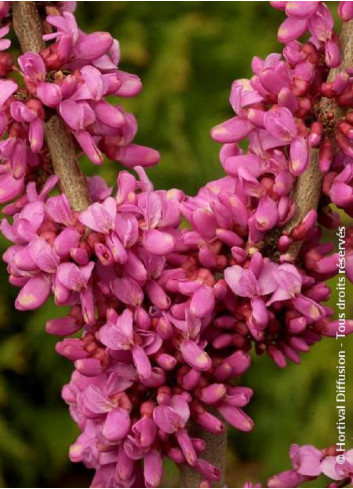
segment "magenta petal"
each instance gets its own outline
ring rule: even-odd
[[[214,292],[212,287],[205,285],[203,285],[197,288],[192,297],[190,304],[190,310],[192,314],[196,317],[201,318],[205,317],[213,311],[215,303],[215,299]]]
[[[26,310],[32,310],[37,308],[41,306],[46,300],[49,296],[51,289],[51,279],[46,275],[42,274],[35,277],[31,278],[21,290],[17,297],[15,304],[16,309],[23,311]]]
[[[110,212],[106,209],[104,205],[99,203],[95,203],[88,207],[85,211],[81,212],[79,219],[84,225],[98,232],[103,233],[107,233],[113,229],[115,223],[116,205],[113,199],[109,197],[108,199],[113,201],[114,205],[114,210]]]
[[[307,140],[303,138],[297,137],[292,141],[290,148],[290,170],[293,175],[298,176],[305,172],[308,167],[309,161],[309,152]]]
[[[27,76],[34,79],[43,79],[45,75],[46,71],[45,65],[43,59],[39,54],[31,52],[27,52],[18,58],[18,63],[23,73]]]
[[[296,309],[309,319],[316,321],[322,318],[324,314],[324,308],[312,300],[304,296],[301,296],[297,298],[291,300],[293,304]]]
[[[188,402],[180,395],[174,395],[171,400],[170,403],[171,407],[179,414],[183,421],[183,425],[185,425],[189,419],[190,415],[190,410]]]
[[[251,319],[253,324],[257,330],[262,330],[267,326],[269,318],[269,315],[268,310],[264,302],[261,298],[255,297],[254,297],[251,302],[252,308],[252,315]]]
[[[157,307],[162,310],[166,310],[170,307],[171,301],[167,294],[165,292],[163,288],[156,282],[151,280],[152,281],[148,281],[146,288],[147,288],[147,293],[153,305]]]
[[[194,447],[186,429],[179,429],[176,433],[176,437],[184,455],[185,459],[188,464],[192,466],[196,463],[197,457]]]
[[[75,54],[78,59],[90,61],[94,60],[101,57],[103,55],[110,49],[113,43],[113,38],[109,33],[105,32],[95,32],[90,34],[85,34],[80,37],[76,43],[74,48],[75,50]]]
[[[54,273],[59,265],[59,259],[58,257],[50,245],[42,238],[38,238],[30,242],[28,249],[30,255],[32,259],[42,271],[49,273]]]
[[[216,408],[219,412],[232,426],[241,431],[247,432],[252,430],[254,424],[251,418],[245,414],[243,410],[227,404],[223,404]]]
[[[28,271],[37,271],[38,267],[36,263],[32,259],[30,255],[28,250],[28,246],[21,249],[18,249],[15,251],[14,247],[8,249],[3,256],[4,260],[8,263],[11,263],[12,259],[15,266],[21,270]],[[10,256],[10,254],[13,250],[13,257]]]
[[[53,83],[48,83],[42,82],[37,85],[37,94],[38,98],[42,101],[44,105],[53,108],[57,107],[60,103],[62,99],[61,91],[59,86]]]
[[[121,315],[119,317],[116,324],[118,330],[128,338],[132,340],[133,336],[133,317],[132,313],[129,309],[125,309]]]
[[[6,173],[0,176],[0,204],[6,203],[11,200],[18,196],[23,190],[24,186],[24,178],[16,179],[13,177],[11,173]]]
[[[120,408],[116,408],[108,413],[104,424],[102,432],[104,437],[108,440],[113,442],[121,440],[125,438],[128,433],[130,429],[130,416],[128,412],[124,409]]]
[[[92,384],[91,384],[82,392],[82,401],[84,405],[87,409],[93,413],[98,414],[107,413],[112,409],[112,405],[108,398],[104,396],[100,388]]]
[[[309,19],[308,24],[309,30],[313,37],[319,41],[325,42],[331,39],[333,27],[334,27],[334,20],[330,11],[328,7],[325,4],[321,3],[320,4],[313,14]]]
[[[68,317],[52,319],[47,322],[45,328],[47,333],[51,334],[56,335],[64,336],[73,334],[77,332],[81,327],[72,317],[68,316]]]
[[[228,120],[221,124],[214,127],[211,131],[211,137],[216,141],[222,143],[230,143],[242,140],[256,127],[247,120],[239,117],[235,117]]]
[[[278,40],[283,43],[287,43],[291,41],[295,40],[305,33],[307,29],[308,25],[307,19],[301,19],[287,18],[281,25],[278,31]]]
[[[297,131],[295,121],[293,116],[291,112],[285,107],[281,107],[277,108],[273,108],[266,112],[264,119],[265,127],[269,133],[271,135],[280,141],[285,145],[291,142],[296,135]]]
[[[184,423],[180,415],[173,409],[169,406],[164,405],[160,405],[155,408],[153,412],[153,419],[158,428],[169,434],[174,433],[180,428],[184,426]]]
[[[60,105],[59,111],[61,116],[68,126],[73,130],[82,130],[86,127],[87,123],[87,117],[88,113],[84,109],[85,106],[84,103],[79,103],[71,99],[67,100],[64,100]],[[91,120],[88,122],[93,123],[95,120],[95,115],[93,111],[90,114]]]
[[[17,90],[18,86],[13,80],[7,80],[1,79],[0,82],[0,106],[3,106],[7,99]]]
[[[338,13],[342,20],[347,22],[353,18],[353,3],[350,1],[341,1],[339,2]]]
[[[110,251],[113,257],[115,262],[122,264],[126,262],[127,260],[127,252],[124,246],[116,235],[117,234],[112,234],[106,238],[106,244]]]
[[[277,288],[278,284],[275,278],[275,274],[278,268],[278,265],[272,262],[268,262],[270,263],[265,264],[258,279],[258,287],[259,285],[261,295],[266,295],[273,292]]]
[[[141,92],[142,88],[142,83],[139,77],[136,75],[124,72],[119,69],[117,73],[120,84],[118,88],[115,93],[116,96],[127,97],[131,97],[136,95]]]
[[[212,238],[215,236],[217,228],[218,228],[218,224],[214,215],[211,211],[207,209],[201,208],[192,213],[191,218],[191,222],[194,227],[203,237],[208,238]]]
[[[103,157],[101,152],[98,148],[94,140],[89,132],[81,130],[76,132],[74,134],[83,151],[85,152],[88,157],[94,164],[99,165],[103,163]]]
[[[323,456],[322,451],[315,448],[314,446],[308,445],[299,446],[295,444],[291,445],[289,454],[292,461],[293,467],[297,469],[298,473],[302,475],[312,477],[318,477],[321,473],[321,463]]]
[[[79,267],[73,263],[63,263],[58,266],[56,278],[65,287],[70,290],[80,291],[82,288],[86,287],[87,283]]]
[[[128,144],[130,145],[120,147],[116,155],[116,159],[124,165],[128,167],[140,166],[145,167],[149,167],[157,164],[160,159],[160,154],[158,151],[151,148],[135,144]]]
[[[286,3],[285,11],[288,17],[299,19],[304,19],[310,17],[315,11],[318,6],[319,2],[315,1],[304,1],[306,2],[298,1],[291,1]],[[347,1],[343,3],[348,3]]]
[[[204,429],[211,433],[216,434],[220,434],[225,432],[225,425],[215,416],[206,411],[203,413],[198,415],[196,419],[197,424],[201,426]]]
[[[226,394],[226,386],[223,384],[218,383],[220,384],[214,383],[216,384],[211,384],[208,386],[202,389],[200,399],[206,404],[214,404],[219,402]]]
[[[124,124],[125,120],[120,110],[116,107],[103,100],[95,103],[93,107],[96,116],[99,121],[111,127],[117,128],[122,126]]]
[[[279,217],[278,214],[278,209],[277,204],[274,200],[269,197],[262,197],[259,202],[258,206],[255,213],[255,223],[256,229],[262,231],[266,231],[271,229],[277,225]]]
[[[77,248],[80,240],[80,235],[76,229],[72,227],[66,227],[56,238],[54,242],[54,249],[57,254],[61,257],[67,258],[70,254],[71,249]]]
[[[143,292],[140,286],[133,280],[129,278],[125,277],[126,278],[118,278],[112,281],[111,285],[111,289],[115,296],[121,301],[126,304],[138,306],[142,303],[144,296]]]
[[[147,379],[151,376],[152,372],[152,369],[150,361],[143,348],[139,346],[135,345],[132,349],[133,360],[139,375],[142,379]]]
[[[180,345],[180,350],[182,355],[184,359],[191,367],[202,371],[206,371],[210,369],[212,365],[212,361],[206,352],[197,345],[198,344],[191,340],[184,340]]]
[[[130,335],[126,335],[120,331],[117,325],[111,323],[107,323],[107,324],[101,327],[99,331],[99,339],[102,343],[104,345],[113,350],[129,350],[131,347],[132,338],[132,334]]]
[[[103,200],[110,196],[112,192],[112,187],[109,187],[103,178],[97,175],[90,177],[86,177],[92,202],[94,202]]]
[[[282,472],[268,479],[267,483],[267,487],[272,488],[295,488],[299,486],[303,482],[307,481],[307,477],[298,474],[296,470],[287,470],[289,471]]]
[[[243,268],[242,267],[238,265],[234,265],[234,266],[226,268],[224,272],[224,276],[225,280],[229,286],[236,295],[243,296],[244,293],[240,285],[240,278],[242,274],[243,270]]]
[[[146,416],[141,419],[134,424],[132,428],[133,433],[138,437],[140,445],[143,447],[150,447],[153,443],[156,437],[157,433],[157,428],[156,424],[152,418]]]
[[[77,359],[74,363],[75,368],[83,375],[87,377],[95,377],[98,375],[102,374],[104,370],[104,367],[99,359],[95,357],[90,357],[92,358],[81,358]]]
[[[175,244],[175,240],[173,236],[168,233],[156,230],[157,229],[152,229],[145,232],[143,236],[143,246],[151,253],[157,255],[165,255],[170,253],[174,250]]]
[[[63,193],[62,195],[49,197],[46,203],[46,211],[55,222],[69,226],[73,223],[73,219],[70,207],[70,204],[66,196]]]
[[[84,322],[89,325],[93,325],[95,321],[95,307],[94,300],[93,291],[91,287],[88,288],[83,290],[80,294],[81,306]]]
[[[36,118],[30,123],[29,130],[29,138],[31,149],[34,152],[38,152],[42,149],[44,138],[44,124],[42,120],[38,118]]]
[[[124,265],[124,269],[125,273],[135,280],[141,283],[145,282],[148,278],[148,274],[146,268],[133,251],[127,250],[127,259]]]
[[[332,456],[327,456],[329,457],[325,457],[325,458],[322,462],[321,469],[322,467],[322,473],[331,479],[338,481],[342,480],[342,474],[338,473],[336,469],[339,467],[336,460],[336,457]]]
[[[162,456],[160,451],[156,449],[152,449],[145,455],[144,460],[144,474],[145,484],[147,488],[150,487],[154,488],[159,487],[162,478],[163,468]]]
[[[125,449],[124,445],[120,445],[118,454],[117,459],[117,465],[116,470],[119,477],[124,482],[128,480],[133,474],[135,466],[135,464],[134,460],[129,457],[126,452]]]

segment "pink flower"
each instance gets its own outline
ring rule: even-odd
[[[190,416],[190,412],[188,404],[183,398],[182,396],[176,395],[172,397],[167,405],[160,405],[155,408],[153,412],[153,418],[157,426],[166,433],[174,433],[177,439],[186,461],[190,465],[194,465],[197,459],[197,455],[193,446],[190,438],[185,428],[185,426]]]
[[[56,39],[58,43],[56,48],[61,64],[65,64],[72,58],[86,62],[96,60],[104,55],[111,47],[113,43],[113,39],[109,33],[103,32],[98,32],[91,34],[86,34],[79,30],[75,18],[71,12],[65,11],[62,16],[47,16],[46,20],[52,25],[57,28],[57,32],[45,35],[43,39],[48,40]]]
[[[151,332],[152,345],[146,344],[146,350],[134,338],[133,327],[133,317],[131,311],[127,309],[122,313],[115,323],[108,323],[101,328],[99,335],[101,342],[113,350],[126,350],[131,351],[133,360],[140,378],[147,379],[152,375],[152,369],[147,352],[158,351],[161,342],[159,338]]]
[[[60,104],[62,97],[60,87],[54,83],[44,82],[46,71],[45,65],[40,55],[34,53],[28,52],[18,58],[18,62],[22,71],[27,87],[32,93],[36,94],[43,104],[49,107],[56,107]]]
[[[235,265],[226,269],[224,273],[225,279],[230,288],[237,296],[244,297],[251,299],[252,314],[248,321],[248,325],[251,329],[252,334],[257,338],[262,336],[262,330],[266,327],[269,318],[266,306],[262,296],[267,296],[276,290],[277,285],[274,278],[278,265],[268,262],[260,268],[260,274],[257,270],[245,269],[238,265]],[[255,264],[255,257],[252,262]]]
[[[349,478],[351,482],[353,478],[353,450],[347,450],[343,455],[345,460],[343,464],[338,464],[335,456],[328,456],[324,458],[321,464],[321,472],[334,481],[338,481]]]
[[[313,477],[317,477],[321,472],[321,461],[323,457],[323,452],[310,445],[304,445],[300,447],[296,444],[291,445],[289,454],[294,468],[301,475]]]

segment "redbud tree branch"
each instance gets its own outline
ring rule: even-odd
[[[85,177],[80,168],[77,159],[74,140],[66,127],[58,115],[51,115],[45,123],[45,137],[55,174],[60,178],[60,187],[62,191],[67,197],[73,209],[77,211],[84,210],[90,203],[89,193]],[[42,39],[42,23],[34,1],[20,1],[12,3],[13,26],[23,52],[31,51],[37,53],[44,49],[45,45]]]
[[[317,209],[322,191],[322,187],[323,175],[319,167],[319,150],[313,148],[310,153],[310,163],[308,168],[303,174],[299,176],[292,194],[292,198],[296,204],[296,215],[285,227],[283,231],[289,234],[291,230],[301,222],[310,210]],[[227,438],[226,434],[222,435],[212,435],[206,431],[194,426],[190,428],[192,429],[193,436],[203,438],[206,443],[206,449],[203,455],[204,458],[221,469],[224,478]],[[349,67],[353,67],[353,21],[343,23],[342,33],[340,38],[341,44],[342,61],[340,67],[330,70],[328,77],[329,82],[333,81],[337,74]],[[181,472],[181,480],[180,487],[200,487],[201,476],[189,466],[183,465]],[[333,118],[334,124],[344,114],[344,110],[338,106],[330,99],[323,97],[320,102],[320,114],[324,116],[329,112],[333,112]],[[298,255],[303,241],[294,241],[288,251],[295,259]],[[224,479],[216,487],[220,487],[224,486]]]
[[[296,216],[285,226],[284,230],[288,235],[295,226],[301,223],[308,212],[313,209],[317,209],[320,199],[323,177],[323,175],[319,168],[319,150],[312,148],[310,154],[310,163],[308,168],[303,174],[299,176],[295,186],[292,198],[296,204]],[[353,67],[353,21],[348,22],[344,22],[340,38],[342,62],[339,67],[331,69],[328,76],[328,82],[332,82],[338,73],[349,67]],[[330,99],[323,97],[320,103],[320,114],[324,116],[332,111],[333,121],[333,125],[337,124],[338,119],[342,117],[345,111]],[[295,258],[298,256],[302,245],[302,241],[295,241],[290,247],[288,252]]]

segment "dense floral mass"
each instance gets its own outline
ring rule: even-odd
[[[337,273],[338,257],[333,244],[321,241],[323,229],[336,230],[344,212],[353,218],[353,93],[351,69],[341,68],[340,44],[329,9],[323,2],[271,2],[274,7],[284,10],[287,17],[279,29],[278,38],[285,45],[282,54],[272,53],[265,60],[255,57],[252,62],[253,77],[234,81],[229,100],[235,116],[211,130],[213,139],[221,144],[220,161],[227,175],[206,185],[192,198],[177,189],[155,191],[143,168],[158,163],[159,152],[133,143],[137,128],[135,117],[107,100],[106,96],[127,97],[136,95],[142,87],[139,78],[119,70],[119,43],[106,32],[84,33],[78,28],[74,15],[74,2],[57,2],[48,6],[43,20],[45,48],[40,53],[26,52],[15,61],[7,54],[12,2],[1,2],[0,117],[1,136],[0,200],[8,217],[1,222],[1,231],[12,244],[4,255],[12,285],[20,288],[15,307],[24,311],[40,307],[52,293],[56,305],[71,307],[69,315],[48,321],[47,333],[67,337],[57,343],[57,352],[75,363],[71,382],[63,388],[63,397],[82,433],[70,449],[70,458],[96,470],[92,487],[158,487],[163,476],[162,459],[166,456],[178,465],[187,464],[200,473],[203,487],[223,478],[220,469],[202,457],[206,442],[190,432],[190,424],[217,435],[225,432],[225,422],[242,431],[251,431],[254,423],[245,410],[253,394],[251,388],[241,385],[241,376],[250,367],[252,352],[268,355],[282,369],[290,362],[300,363],[300,356],[324,336],[335,336],[339,325],[326,303],[331,293],[325,282]],[[92,204],[82,212],[75,211],[59,188],[45,139],[45,120],[53,111],[59,115],[77,142],[77,146],[95,164],[102,164],[104,156],[134,168],[136,175],[124,170],[118,174],[116,192],[99,177],[86,178]],[[290,452],[293,468],[270,479],[267,487],[295,487],[324,473],[340,487],[353,481],[353,451],[346,452],[346,465],[336,465],[335,449],[319,450],[313,447],[292,445]],[[297,195],[314,164],[320,198],[302,214]],[[347,229],[347,277],[353,279],[352,246],[353,228]],[[352,2],[340,2],[339,13],[344,22],[353,18]],[[353,331],[353,321],[346,320],[346,333]],[[237,144],[248,141],[246,152]]]

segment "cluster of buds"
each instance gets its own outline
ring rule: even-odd
[[[21,311],[39,308],[52,293],[56,305],[70,307],[69,315],[48,321],[47,333],[67,337],[58,342],[56,350],[75,364],[71,382],[63,388],[63,397],[82,433],[70,449],[70,458],[96,470],[92,487],[157,487],[161,481],[164,455],[180,466],[187,464],[201,475],[203,487],[223,478],[219,469],[204,458],[205,440],[193,436],[190,425],[217,435],[225,432],[225,421],[240,431],[251,431],[253,422],[243,409],[250,401],[252,390],[237,383],[250,366],[252,348],[258,354],[267,353],[281,369],[289,360],[299,364],[301,355],[324,336],[335,336],[339,325],[326,303],[331,293],[325,281],[337,273],[339,258],[332,243],[321,243],[322,228],[334,230],[340,225],[340,215],[328,207],[332,203],[352,216],[353,196],[353,149],[352,86],[350,69],[344,69],[328,82],[329,68],[340,66],[340,49],[330,12],[322,2],[275,2],[275,6],[285,10],[288,18],[280,28],[279,37],[285,44],[282,55],[273,53],[265,59],[253,58],[253,78],[234,81],[229,101],[237,115],[212,130],[212,137],[223,145],[219,157],[227,176],[206,184],[195,197],[186,197],[180,189],[155,190],[142,167],[158,163],[158,152],[132,143],[137,128],[134,117],[106,101],[106,95],[133,96],[142,88],[138,78],[118,70],[119,44],[107,33],[86,34],[78,29],[70,1],[47,6],[44,40],[49,44],[39,53],[27,52],[18,58],[18,68],[0,56],[0,65],[8,67],[0,81],[0,127],[5,137],[1,143],[0,200],[11,218],[2,220],[0,230],[12,244],[4,255],[12,284],[21,288],[14,306]],[[51,158],[44,138],[46,117],[55,111],[92,162],[100,165],[104,155],[135,169],[138,178],[126,170],[118,173],[116,194],[99,176],[86,179],[92,204],[82,211],[73,210],[65,194],[57,194],[58,176],[52,175]],[[293,470],[269,481],[269,487],[305,482],[320,473],[347,480],[351,465],[342,476],[327,452],[292,445]],[[301,216],[297,194],[314,164],[319,200]],[[353,227],[346,231],[348,279],[353,275]],[[0,10],[4,23],[9,22],[10,2],[4,2]],[[342,2],[339,13],[347,21],[350,17],[350,2]],[[296,39],[309,29],[312,38],[303,44]],[[25,85],[7,75],[17,70]],[[346,320],[346,333],[353,332],[353,321]],[[247,152],[240,149],[239,141],[248,140]],[[1,40],[0,49],[9,48],[8,40]],[[324,111],[323,96],[330,108]],[[183,217],[191,227],[181,226]],[[7,35],[7,24],[0,33]]]

